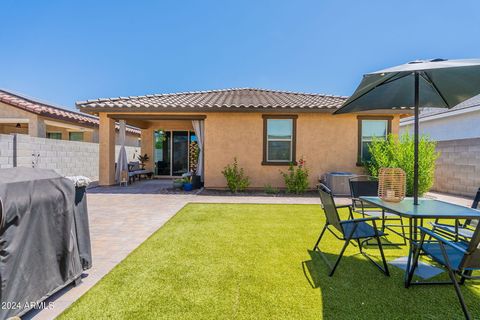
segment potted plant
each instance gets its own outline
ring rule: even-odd
[[[193,186],[190,180],[191,176],[187,177],[184,177],[183,180],[183,187],[184,191],[191,191],[193,190]]]
[[[201,178],[198,174],[197,176],[196,173],[198,166],[198,162],[200,150],[197,141],[192,141],[189,146],[189,154],[190,160],[189,158],[190,168],[191,177],[190,181],[192,184],[193,189],[197,189],[201,187]]]
[[[173,182],[173,188],[176,189],[181,189],[183,186],[184,180],[182,179],[174,179]]]
[[[142,155],[144,156],[140,155],[139,154],[138,159],[140,163],[142,171],[143,170],[145,169],[145,163],[149,161],[149,156],[146,154]]]

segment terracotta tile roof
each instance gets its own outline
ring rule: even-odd
[[[72,123],[76,125],[84,126],[97,127],[99,126],[99,121],[97,117],[87,114],[71,111],[61,108],[15,93],[1,89],[0,90],[0,102],[10,105],[17,108],[43,116]],[[140,130],[134,127],[127,126],[127,132],[135,134],[140,134]]]
[[[327,111],[331,110],[332,112],[340,107],[348,97],[319,94],[314,94],[246,88],[240,88],[236,89],[231,89],[191,92],[124,97],[80,101],[76,103],[77,107],[83,111],[93,113],[98,112],[102,109],[120,109],[132,111],[147,111],[153,109],[163,109],[171,111],[233,111],[256,110],[277,110],[282,111],[293,109],[300,111],[309,111],[313,112],[323,109]]]

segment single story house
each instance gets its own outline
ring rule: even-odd
[[[99,121],[97,117],[90,115],[72,111],[55,106],[6,90],[0,90],[0,134],[27,134],[34,137],[89,142],[93,142],[98,143],[98,133]],[[133,146],[139,146],[140,132],[139,128],[127,127],[126,132],[126,145]]]
[[[226,183],[221,171],[237,157],[239,165],[251,179],[251,188],[262,188],[267,184],[277,187],[285,187],[279,171],[285,171],[289,164],[304,159],[310,172],[310,188],[317,184],[319,175],[332,171],[364,172],[359,162],[368,157],[368,146],[373,136],[379,137],[391,133],[398,134],[400,118],[408,111],[396,110],[356,114],[332,115],[347,98],[339,96],[244,88],[220,90],[99,99],[77,102],[77,107],[83,112],[98,116],[100,120],[100,185],[114,185],[114,122],[121,120],[141,129],[142,153],[149,155],[150,159],[147,163],[147,168],[155,171],[156,176],[177,177],[188,170],[189,148],[190,141],[196,141],[203,146],[204,184],[206,188],[225,188]]]
[[[437,141],[437,145],[436,149],[441,154],[436,163],[435,180],[432,190],[436,191],[467,196],[474,196],[480,185],[480,125],[480,94],[458,105],[451,109],[445,109],[431,108],[422,112],[419,119],[420,127],[419,126],[420,134],[429,136],[432,140]],[[400,133],[408,133],[413,134],[413,118],[408,117],[401,120],[400,125]]]

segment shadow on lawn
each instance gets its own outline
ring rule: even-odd
[[[308,250],[311,260],[302,262],[303,271],[312,289],[319,289],[322,297],[324,319],[378,319],[382,318],[397,319],[435,319],[439,318],[452,319],[463,319],[463,315],[452,285],[434,286],[416,286],[406,289],[403,283],[403,271],[389,265],[391,276],[386,278],[374,265],[360,254],[348,255],[343,257],[333,277],[328,276],[329,270],[324,260],[319,252]],[[478,282],[468,282],[461,288],[471,314],[476,318],[480,317],[479,293]],[[323,253],[325,257],[333,264],[338,255]],[[444,280],[448,277],[445,273],[431,280]],[[373,251],[368,253],[378,259],[378,257]]]

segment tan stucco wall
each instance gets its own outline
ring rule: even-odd
[[[284,187],[283,179],[280,174],[280,170],[286,170],[287,166],[266,166],[261,164],[263,156],[263,121],[261,113],[209,113],[205,121],[205,188],[225,188],[225,180],[221,172],[226,165],[233,162],[233,158],[237,157],[239,164],[250,178],[252,188],[262,188],[267,184],[278,187]],[[299,113],[297,121],[297,160],[303,156],[310,172],[310,187],[314,187],[317,183],[319,175],[332,171],[346,171],[360,173],[364,170],[356,166],[358,142],[358,121],[356,115],[333,115],[325,113]],[[399,116],[395,115],[392,124],[392,133],[398,133]]]
[[[150,121],[149,123],[149,127],[155,130],[180,130],[178,131],[185,130],[193,130],[192,124],[191,120],[158,120],[156,121]]]
[[[0,134],[10,134],[14,133],[23,134],[28,134],[28,124],[24,123],[23,123],[21,128],[16,128],[16,124],[0,124]]]
[[[0,118],[26,118],[35,120],[37,119],[37,115],[9,105],[2,102],[0,102]]]
[[[5,119],[11,118],[26,119],[30,123],[21,123],[22,127],[21,129],[16,128],[14,124],[0,124],[0,133],[5,134],[17,133],[24,134],[29,134],[33,136],[42,136],[43,132],[42,127],[37,125],[39,118],[36,114],[31,113],[9,105],[2,102],[0,102],[0,123],[2,118]]]
[[[142,155],[146,154],[149,156],[150,160],[145,163],[145,165],[146,169],[154,171],[153,147],[153,133],[154,129],[153,128],[149,128],[147,129],[142,129],[141,132],[141,153]]]
[[[84,142],[98,142],[98,139],[97,141],[93,141],[92,137],[94,132],[90,131],[78,131],[62,127],[55,126],[51,125],[47,125],[46,128],[46,132],[58,132],[62,134],[62,140],[69,140],[69,132],[83,132]]]
[[[233,158],[237,157],[239,164],[250,178],[252,188],[262,188],[267,184],[277,187],[284,187],[283,179],[280,174],[280,170],[286,170],[288,166],[267,166],[261,164],[263,156],[263,122],[262,113],[216,113],[210,112],[205,114],[205,188],[225,188],[226,184],[221,172],[226,165],[233,162]],[[358,148],[358,120],[356,114],[340,115],[334,116],[328,113],[298,113],[296,155],[297,161],[301,156],[305,159],[310,172],[310,187],[314,188],[318,181],[318,176],[330,171],[347,171],[359,173],[363,173],[363,168],[356,165]],[[190,120],[174,120],[148,121],[149,114],[138,113],[138,118],[148,123],[148,128],[142,129],[141,146],[141,154],[147,153],[151,159],[145,166],[153,171],[153,132],[158,129],[169,130],[193,130]],[[400,115],[392,115],[392,133],[397,134],[399,130],[399,123]],[[151,114],[178,115],[187,116],[187,113],[162,113]]]
[[[111,119],[105,114],[100,114],[99,117],[100,122],[99,139],[99,185],[113,185],[115,182],[115,178],[114,174],[115,170],[115,121]]]

